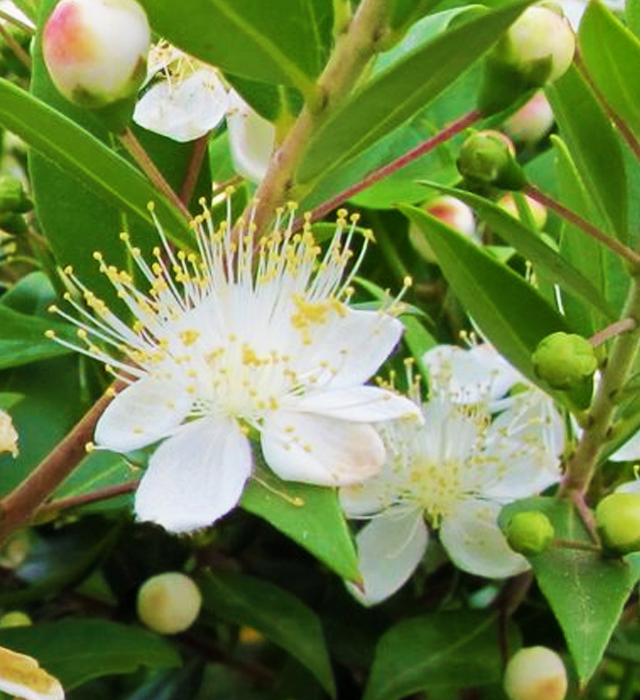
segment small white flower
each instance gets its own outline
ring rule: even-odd
[[[65,695],[62,687],[58,680],[50,675],[40,667],[35,658],[25,655],[0,646],[0,691],[14,697],[24,700],[64,700]]]
[[[552,423],[541,424],[538,410],[525,391],[512,400],[504,399],[501,412],[494,414],[497,395],[504,390],[505,377],[516,371],[483,349],[482,364],[492,367],[480,382],[460,383],[461,373],[472,368],[473,363],[450,363],[444,362],[444,355],[451,350],[445,346],[431,355],[431,398],[422,408],[424,424],[410,418],[391,422],[378,427],[389,454],[381,473],[361,484],[340,489],[340,497],[347,516],[372,519],[358,534],[357,540],[364,590],[349,588],[363,603],[371,605],[386,599],[406,582],[420,562],[429,538],[429,529],[438,530],[441,542],[455,565],[468,572],[488,577],[507,577],[528,569],[527,561],[509,548],[497,522],[500,509],[505,504],[538,493],[560,479],[557,456],[550,453],[550,446],[555,444],[548,434],[556,428]]]
[[[364,385],[394,349],[401,336],[402,324],[387,311],[356,310],[348,305],[357,262],[347,275],[355,222],[350,227],[342,215],[326,253],[322,255],[307,225],[299,234],[292,231],[294,212],[280,212],[273,232],[257,242],[250,222],[243,223],[239,236],[233,234],[230,219],[215,231],[208,211],[193,223],[199,255],[173,251],[163,237],[152,264],[147,264],[137,249],[128,244],[135,264],[148,281],[149,292],[135,288],[131,275],[101,262],[101,266],[136,319],[130,328],[72,276],[97,316],[94,320],[79,304],[75,309],[87,319],[86,325],[58,312],[81,327],[79,334],[87,343],[86,352],[133,378],[128,387],[116,396],[96,425],[97,446],[124,453],[158,443],[134,499],[138,519],[154,521],[177,533],[207,526],[236,506],[254,464],[248,432],[259,433],[264,460],[280,478],[322,485],[354,484],[378,472],[385,458],[384,444],[371,423],[419,412],[412,402],[388,390]],[[113,347],[120,360],[96,346],[96,340]]]
[[[0,453],[5,452],[10,452],[14,458],[18,455],[18,435],[13,425],[10,415],[4,411],[0,410]]]

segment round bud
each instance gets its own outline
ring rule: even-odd
[[[9,569],[18,569],[25,561],[29,555],[33,547],[33,536],[31,530],[19,530],[11,535],[2,545],[0,549],[0,566]]]
[[[32,621],[28,614],[21,611],[11,611],[0,616],[0,628],[6,628],[28,626],[32,626]]]
[[[603,545],[608,550],[617,554],[624,554],[640,550],[640,493],[625,493],[617,492],[603,498],[596,508],[595,514],[597,530]]]
[[[540,87],[562,76],[572,63],[576,48],[575,35],[570,24],[561,14],[548,7],[534,6],[526,9],[498,43],[493,53],[493,58],[518,72],[525,80],[530,87]]]
[[[430,200],[422,205],[422,209],[465,236],[473,239],[476,229],[475,219],[472,209],[459,199],[448,195],[442,195]],[[409,238],[416,251],[428,262],[433,263],[437,262],[436,256],[426,238],[415,224],[411,224],[409,228]]]
[[[146,75],[147,56],[150,44],[150,31],[145,12],[135,0],[60,0],[44,25],[42,41],[44,59],[53,83],[66,98],[88,108],[101,108],[131,97],[136,94]]]
[[[510,660],[506,668],[503,683],[505,691],[510,700],[563,700],[566,695],[568,684],[566,669],[560,656],[551,649],[541,646],[521,648]]]
[[[199,589],[191,578],[181,572],[168,572],[150,578],[143,584],[138,593],[137,604],[138,617],[147,627],[160,634],[176,634],[189,628],[199,615],[202,599]]]
[[[586,339],[579,335],[556,332],[544,338],[538,345],[532,357],[535,372],[538,377],[546,381],[552,388],[566,390],[578,387],[585,380],[592,376],[597,368],[598,362],[594,347]]]
[[[509,545],[514,551],[525,556],[540,554],[551,546],[555,534],[553,526],[545,514],[538,511],[529,511],[515,514],[508,523],[505,534]]]
[[[25,191],[23,184],[18,178],[8,175],[4,175],[0,177],[0,213],[25,213],[33,209],[33,202]]]
[[[515,142],[529,146],[533,146],[549,132],[554,122],[554,114],[543,90],[538,90],[531,99],[505,121],[502,127],[507,136]]]
[[[3,452],[10,452],[14,458],[18,455],[18,435],[13,425],[10,415],[0,409],[0,454]]]
[[[457,162],[457,166],[460,173],[471,186],[494,186],[509,189],[521,189],[526,183],[526,179],[520,167],[515,160],[515,149],[511,141],[502,132],[487,130],[475,133],[462,144]]]
[[[520,194],[524,199],[532,219],[537,229],[541,229],[545,226],[547,219],[547,211],[546,207],[527,195]],[[514,196],[511,192],[507,192],[498,200],[497,205],[512,216],[517,219],[521,218]]]

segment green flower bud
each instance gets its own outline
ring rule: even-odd
[[[512,517],[507,526],[505,534],[509,545],[514,551],[525,556],[540,554],[551,546],[555,534],[553,526],[545,514],[538,511],[519,512]]]
[[[522,170],[515,159],[515,150],[510,140],[502,133],[495,131],[488,130],[478,132],[469,137],[462,145],[457,162],[457,166],[460,173],[471,186],[476,187],[493,186],[513,190],[521,189],[526,183],[526,179]]]
[[[150,31],[145,12],[135,0],[61,0],[56,6],[44,26],[42,41],[44,59],[53,83],[66,98],[85,107],[100,108],[134,97],[146,76],[147,55],[150,44]]]
[[[604,547],[611,552],[620,555],[640,550],[640,493],[618,493],[611,494],[600,501],[595,512],[597,530]]]
[[[27,194],[21,181],[14,177],[6,175],[0,177],[0,212],[5,213],[14,213],[21,214],[33,210],[33,203],[31,199]]]
[[[168,572],[150,578],[143,584],[138,593],[137,604],[137,611],[139,619],[148,627],[159,634],[175,634],[186,630],[194,623],[199,614],[202,601],[201,593],[192,579],[183,573],[177,572]]]
[[[21,611],[11,611],[0,616],[0,628],[7,628],[28,626],[32,626],[32,621],[28,614]]]
[[[507,664],[503,681],[504,691],[511,700],[561,700],[565,698],[568,687],[567,673],[561,657],[551,649],[541,646],[523,648],[516,652]]]
[[[544,338],[538,345],[532,357],[535,372],[538,377],[546,381],[552,388],[566,390],[578,387],[583,382],[593,375],[598,365],[595,349],[586,339],[579,335],[556,332]]]

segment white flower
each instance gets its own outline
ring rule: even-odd
[[[10,415],[4,411],[0,410],[0,453],[5,452],[10,452],[14,458],[18,455],[18,435],[13,425]]]
[[[31,657],[0,646],[0,691],[14,697],[24,700],[64,700],[64,691],[58,680],[53,677],[40,667],[37,661]]]
[[[381,472],[362,484],[340,489],[340,497],[347,516],[372,520],[356,535],[364,589],[349,588],[364,604],[371,605],[386,599],[406,582],[420,562],[429,539],[429,529],[438,530],[441,542],[455,565],[473,574],[491,577],[507,577],[528,569],[527,561],[509,548],[497,522],[500,509],[504,504],[536,494],[559,480],[558,459],[549,452],[553,441],[548,434],[556,429],[552,423],[541,424],[539,413],[525,392],[504,404],[503,409],[495,416],[495,397],[504,369],[491,354],[481,359],[493,366],[482,383],[460,384],[460,376],[442,356],[449,350],[445,347],[430,356],[435,360],[431,368],[431,398],[422,408],[424,424],[408,418],[379,426],[389,456]],[[446,371],[438,375],[436,365]],[[458,367],[472,368],[462,362]]]
[[[82,327],[79,334],[88,343],[84,351],[135,379],[116,397],[96,424],[97,446],[124,453],[162,441],[153,454],[135,497],[138,519],[154,521],[177,533],[208,526],[236,505],[254,466],[249,432],[259,433],[264,460],[280,478],[322,485],[354,484],[378,472],[385,458],[384,444],[371,423],[419,412],[412,402],[388,390],[364,385],[394,349],[402,333],[401,323],[386,311],[357,310],[348,306],[355,267],[346,275],[354,229],[342,218],[324,256],[307,226],[295,235],[292,230],[294,212],[280,212],[273,232],[257,242],[251,223],[245,223],[236,237],[229,220],[215,231],[207,211],[193,225],[199,255],[173,251],[164,238],[150,266],[130,244],[133,260],[148,281],[150,292],[135,288],[131,275],[100,262],[101,266],[136,319],[130,328],[72,276],[97,318],[75,305],[88,320],[86,325],[61,314]],[[120,361],[96,346],[99,340],[125,355]]]

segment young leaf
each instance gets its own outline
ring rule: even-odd
[[[335,698],[335,684],[319,618],[297,598],[281,588],[259,579],[232,573],[207,574],[198,580],[203,597],[204,609],[216,617],[243,626],[251,627],[288,652],[313,673],[330,695]]]
[[[420,46],[376,76],[335,111],[313,137],[296,175],[297,180],[305,184],[356,156],[410,118],[437,96],[489,48],[530,2],[521,0],[486,12],[459,24]]]
[[[404,620],[386,632],[379,642],[371,672],[365,691],[364,700],[396,700],[423,691],[449,688],[450,697],[457,697],[453,689],[467,686],[474,687],[499,681],[502,674],[502,662],[500,654],[500,632],[496,616],[482,612],[463,610],[451,612],[442,612]]]
[[[640,577],[640,558],[633,555],[620,559],[605,559],[600,552],[560,547],[552,547],[541,554],[530,557],[530,561],[539,586],[549,603],[562,629],[582,683],[586,683],[596,670],[630,593]],[[500,517],[501,524],[506,524],[515,513],[527,510],[533,510],[545,513],[553,525],[557,537],[590,545],[592,541],[571,501],[537,497],[514,503],[503,508]]]
[[[0,629],[0,644],[18,652],[35,657],[43,668],[60,680],[66,690],[70,690],[92,679],[108,675],[133,673],[141,666],[153,668],[166,668],[181,665],[180,657],[170,642],[137,627],[123,625],[105,620],[68,618],[63,620],[24,627]]]
[[[346,580],[355,581],[359,579],[358,561],[353,540],[340,507],[335,490],[306,484],[281,480],[264,467],[257,467],[254,477],[247,484],[240,503],[244,509],[265,519],[272,525],[306,549]]]

